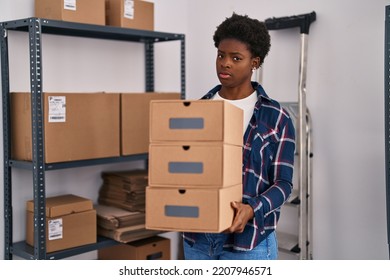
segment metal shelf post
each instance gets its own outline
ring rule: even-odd
[[[0,26],[1,42],[1,64],[2,82],[3,128],[3,154],[4,194],[4,226],[5,230],[4,239],[5,246],[4,255],[4,259],[8,260],[12,258],[11,250],[12,238],[13,234],[12,230],[13,226],[12,211],[12,199],[11,168],[9,164],[11,147],[10,144],[10,116],[9,71],[8,46],[8,33],[1,22]]]

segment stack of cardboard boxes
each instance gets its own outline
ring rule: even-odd
[[[225,101],[196,100],[192,101],[179,100],[151,101],[150,115],[149,176],[149,185],[146,190],[146,228],[170,231],[221,232],[230,227],[234,216],[234,212],[231,206],[231,201],[242,201],[242,136],[243,114],[241,109]]]
[[[95,243],[97,239],[96,218],[96,211],[91,200],[70,194],[51,197],[46,198],[46,220],[42,222],[46,223],[46,252],[48,253],[69,248]],[[29,200],[26,204],[27,215],[26,224],[26,244],[34,246],[34,224],[41,222],[34,219],[34,200]]]
[[[39,18],[91,24],[104,25],[154,31],[154,3],[146,1],[136,0],[35,0],[35,16]]]
[[[44,142],[44,160],[46,164],[142,154],[148,153],[149,135],[149,102],[153,99],[176,99],[181,97],[179,93],[70,93],[45,93],[43,94]],[[96,213],[91,200],[68,194],[63,196],[46,198],[47,216],[47,224],[51,223],[53,227],[47,227],[47,253],[96,242]],[[11,97],[11,155],[13,160],[32,161],[32,147],[31,94],[27,92],[12,92]],[[34,245],[34,200],[29,200],[26,205],[27,213],[27,244]],[[139,210],[144,209],[145,201],[144,190],[135,197],[143,202],[135,207]],[[57,235],[49,231],[57,226],[64,233]],[[120,240],[126,240],[127,236],[123,236],[126,232],[120,235]],[[80,230],[80,226],[85,227],[82,234],[77,234]],[[144,222],[139,228],[144,230]],[[70,213],[66,212],[67,207],[71,209]],[[58,211],[65,208],[65,212]],[[146,185],[146,179],[144,184],[143,189]]]
[[[124,156],[148,153],[149,137],[149,104],[151,100],[160,99],[180,99],[180,93],[106,93],[102,92],[78,93],[60,92],[43,92],[44,120],[44,135],[45,163],[54,163]],[[11,136],[12,140],[11,155],[14,160],[32,161],[32,147],[31,94],[27,92],[12,92],[11,97]]]

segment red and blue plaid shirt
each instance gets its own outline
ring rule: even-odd
[[[253,114],[244,135],[243,150],[243,203],[249,204],[254,209],[254,218],[248,222],[243,233],[234,233],[230,235],[224,247],[242,251],[254,249],[269,233],[275,230],[280,216],[280,209],[289,197],[292,191],[292,181],[294,164],[295,142],[295,130],[291,119],[289,115],[281,106],[278,102],[268,97],[261,85],[255,82],[251,82],[258,95],[258,100],[255,105]],[[218,85],[201,98],[204,99],[212,99],[215,94],[222,88]],[[196,242],[198,233],[184,233],[184,238],[190,242]]]

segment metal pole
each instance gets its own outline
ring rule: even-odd
[[[34,259],[46,259],[46,204],[45,183],[44,152],[44,133],[43,102],[44,104],[42,89],[42,63],[41,40],[42,35],[41,30],[41,24],[40,19],[31,17],[29,27],[30,53],[31,102],[32,134],[32,151],[33,173],[33,186],[34,208]]]
[[[0,25],[1,43],[1,65],[2,87],[3,130],[3,151],[4,191],[4,227],[5,231],[4,236],[4,243],[5,247],[4,254],[4,259],[7,260],[12,259],[11,247],[13,242],[12,221],[12,176],[11,169],[9,162],[11,154],[10,133],[10,107],[9,72],[8,45],[8,41],[7,30],[2,22]]]
[[[301,205],[299,209],[299,214],[301,218],[301,222],[299,228],[299,246],[301,250],[300,259],[307,259],[307,219],[302,217],[307,215],[307,166],[307,159],[308,155],[307,146],[307,117],[306,94],[306,83],[307,61],[307,56],[308,34],[301,33],[301,50],[300,57],[299,80],[298,86],[299,88],[299,92],[298,101],[299,105],[298,128],[298,139],[299,147],[298,145],[299,163],[299,175],[300,197]]]

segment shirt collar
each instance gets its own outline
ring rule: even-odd
[[[271,99],[266,93],[262,86],[257,82],[250,82],[252,83],[252,87],[256,90],[258,99],[259,100],[262,98],[264,98],[268,100],[269,101],[271,101]],[[202,99],[212,99],[216,93],[220,91],[222,87],[221,85],[217,85],[201,98]]]

